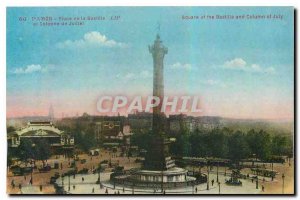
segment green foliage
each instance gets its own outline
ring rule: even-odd
[[[189,140],[189,136],[186,134],[176,135],[176,142],[172,143],[170,147],[170,151],[175,155],[180,156],[189,156],[191,151],[191,145]]]
[[[266,133],[265,131],[261,130],[258,132],[252,129],[253,130],[250,130],[246,136],[247,142],[249,146],[250,150],[252,154],[255,154],[255,156],[261,159],[267,159],[271,154],[271,138],[270,134]]]
[[[242,132],[238,131],[233,134],[229,136],[228,141],[228,158],[235,162],[241,161],[240,160],[248,157],[250,153],[247,141],[245,136]]]
[[[73,134],[76,146],[82,150],[86,152],[90,151],[89,150],[97,145],[97,141],[95,139],[95,127],[93,123],[92,123],[85,127],[81,123],[77,122],[74,127],[69,128],[68,131],[69,132]]]
[[[149,131],[149,133],[141,133],[135,134],[131,136],[131,145],[134,146],[138,146],[140,150],[141,149],[145,149],[148,150],[151,146],[150,147],[151,142],[150,142],[152,139],[152,135]]]
[[[7,129],[7,133],[9,133],[15,131],[16,131],[15,127],[11,126],[8,126]]]
[[[22,161],[27,162],[28,159],[34,159],[35,157],[35,149],[33,148],[33,144],[31,140],[25,140],[24,138],[20,144],[20,146],[18,148],[17,154]]]
[[[51,155],[50,148],[51,148],[49,143],[45,140],[41,139],[42,140],[37,141],[35,145],[35,158],[39,160],[42,160],[43,161],[48,159]]]
[[[175,142],[171,144],[170,149],[170,150],[174,155],[181,156],[187,156],[191,155],[191,150],[190,133],[187,127],[183,124],[181,124],[182,130],[181,134],[179,134],[175,136],[176,140]]]
[[[275,135],[272,139],[271,150],[272,155],[280,155],[280,156],[288,153],[289,149],[289,147],[288,140],[286,136]]]
[[[230,129],[225,128],[221,129],[215,129],[205,132],[198,130],[190,134],[183,133],[176,136],[176,142],[172,144],[170,150],[171,154],[180,156],[209,157],[228,158],[237,163],[239,160],[251,157],[255,154],[256,157],[262,160],[266,160],[270,159],[271,155],[289,155],[292,153],[293,145],[287,136],[272,135],[262,130],[259,131],[251,130],[246,133],[239,131],[234,132]]]

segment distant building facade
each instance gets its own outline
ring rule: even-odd
[[[32,142],[33,146],[41,140],[45,141],[50,145],[52,152],[57,153],[65,153],[74,149],[75,142],[74,137],[55,127],[52,122],[46,121],[42,121],[44,122],[28,122],[27,126],[20,129],[16,131],[11,132],[7,134],[7,139],[8,147],[12,149],[17,148],[21,145],[20,144],[26,140],[30,140]]]
[[[135,133],[145,133],[150,132],[148,131],[152,129],[152,122],[153,114],[149,112],[137,112],[133,114],[128,114],[128,118],[127,119],[130,126],[132,132]]]

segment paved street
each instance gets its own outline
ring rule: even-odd
[[[117,185],[115,189],[113,189],[113,185],[109,182],[110,172],[112,168],[108,168],[103,172],[101,174],[101,181],[104,187],[100,190],[100,186],[96,182],[98,178],[98,174],[91,174],[91,168],[96,166],[101,161],[111,159],[113,163],[119,163],[127,169],[138,167],[140,167],[140,163],[135,163],[135,158],[119,157],[112,156],[109,152],[103,152],[101,156],[96,156],[91,159],[89,155],[83,154],[79,156],[82,159],[87,159],[87,163],[81,164],[78,160],[76,165],[79,170],[85,168],[90,169],[88,175],[81,175],[77,174],[74,180],[73,176],[70,176],[70,190],[69,187],[69,177],[65,175],[64,179],[58,178],[56,182],[59,186],[64,185],[64,189],[67,193],[76,194],[105,194],[107,188],[108,194],[120,193],[121,194],[132,194],[132,188],[124,188],[125,190],[123,193],[123,186]],[[225,178],[224,173],[225,169],[221,166],[219,169],[220,194],[256,194],[261,193],[263,194],[282,193],[282,180],[281,176],[284,172],[286,176],[285,185],[285,193],[293,193],[293,187],[294,177],[293,170],[293,162],[290,167],[287,162],[283,164],[274,164],[274,169],[279,173],[273,181],[269,178],[259,177],[259,188],[256,189],[255,181],[252,183],[251,179],[241,179],[243,186],[229,186],[225,184],[225,180],[230,178],[230,170],[227,169],[227,175]],[[14,176],[8,171],[9,175],[7,179],[7,192],[13,194],[54,194],[55,190],[53,185],[49,184],[50,178],[55,172],[64,173],[70,170],[69,164],[69,160],[62,157],[58,158],[54,157],[47,161],[50,163],[57,161],[62,162],[63,169],[53,169],[49,172],[45,173],[40,173],[36,170],[33,174],[33,185],[29,185],[30,175],[25,176]],[[207,183],[194,186],[194,194],[196,194],[195,188],[197,188],[197,194],[219,194],[219,188],[217,183],[216,166],[210,171],[209,182],[209,190],[207,190]],[[174,194],[178,193],[187,194],[193,194],[193,187],[188,187],[184,188],[167,189],[166,194]],[[134,194],[154,194],[154,189],[148,189],[134,188]],[[249,173],[251,178],[252,175],[249,169],[243,169],[241,173],[245,174]],[[11,182],[13,179],[16,185],[13,189],[11,183]],[[214,186],[211,185],[211,180],[214,180]],[[203,168],[201,173],[206,173],[205,169]],[[265,188],[265,191],[262,191],[262,184]],[[21,190],[18,188],[19,184],[21,184]],[[157,195],[162,191],[156,191]],[[40,190],[40,186],[42,186],[42,191]],[[195,170],[199,170],[197,167]]]

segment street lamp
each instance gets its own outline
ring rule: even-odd
[[[258,175],[256,178],[256,189],[258,189]]]
[[[194,194],[194,181],[192,184],[192,194]]]
[[[98,178],[100,189],[104,188],[103,187],[101,183],[101,173],[100,175],[101,171],[101,164],[98,169]]]
[[[132,194],[134,194],[134,184],[133,182],[132,189]]]
[[[32,161],[31,166],[31,185],[33,185],[33,175],[34,163]]]
[[[124,186],[125,182],[123,179],[123,194],[125,191],[125,184]]]
[[[207,163],[207,174],[208,172],[207,181],[207,190],[209,190],[209,167]]]
[[[200,162],[200,165],[199,172],[201,178],[201,170],[202,166]]]
[[[68,174],[68,191],[70,191],[70,175],[72,174]]]
[[[272,160],[272,182],[274,180],[274,176],[273,165],[273,158]]]
[[[282,182],[283,180],[282,189],[282,194],[284,194],[284,180],[285,176],[286,175],[282,174]]]
[[[164,185],[163,180],[163,171],[162,169],[161,176],[161,192],[163,193],[164,188],[163,187],[163,183]]]
[[[219,182],[219,178],[218,174],[219,170],[218,171],[219,167],[219,161],[217,161],[217,182]]]
[[[218,182],[219,190],[219,194],[221,194],[220,191],[220,182]]]
[[[62,175],[62,187],[64,187],[64,175]]]

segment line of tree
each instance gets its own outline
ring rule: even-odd
[[[293,151],[293,146],[291,138],[285,135],[272,135],[263,130],[257,131],[253,130],[253,129],[245,133],[240,131],[233,131],[227,128],[221,129],[214,129],[210,131],[203,132],[198,130],[192,133],[188,133],[185,129],[182,133],[175,136],[176,142],[172,143],[170,148],[171,154],[179,156],[208,157],[228,158],[235,162],[244,159],[252,157],[262,160],[269,160],[275,156],[291,156]]]
[[[23,140],[17,150],[17,154],[21,161],[27,163],[29,159],[41,160],[43,163],[51,156],[50,147],[49,143],[45,140],[41,139],[42,140],[39,140],[34,143],[30,140]]]

